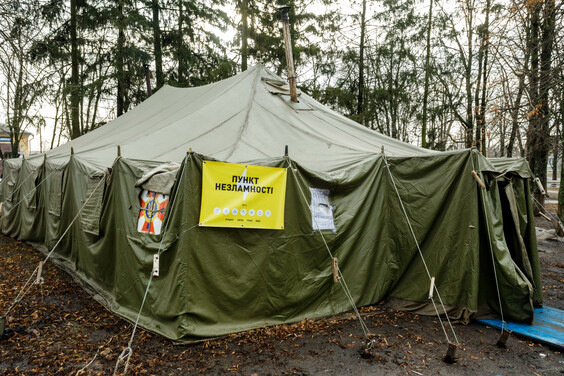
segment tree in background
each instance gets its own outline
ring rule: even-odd
[[[196,1],[176,0],[166,4],[162,14],[166,20],[162,35],[164,70],[165,81],[170,84],[181,87],[198,86],[220,80],[236,74],[235,63],[227,57],[227,47],[217,35],[216,32],[224,32],[230,24],[230,19],[222,8],[224,0],[202,1]]]
[[[544,0],[528,3],[528,9],[531,19],[530,28],[531,28],[529,48],[531,52],[531,63],[529,71],[529,93],[530,101],[529,124],[527,143],[527,158],[534,175],[540,179],[542,184],[546,187],[547,181],[547,168],[549,151],[551,146],[549,128],[550,115],[549,102],[549,93],[551,89],[553,76],[552,61],[552,55],[555,25],[555,0]],[[544,201],[544,197],[535,187],[534,195],[541,205]]]
[[[35,41],[44,31],[45,25],[41,19],[38,2],[32,1],[23,3],[17,2],[3,2],[0,6],[0,22],[3,26],[0,30],[0,71],[3,77],[0,86],[0,102],[5,110],[5,124],[9,129],[12,151],[11,156],[15,158],[19,156],[19,144],[24,131],[42,119],[36,114],[38,110],[35,106],[40,98],[45,92],[46,87],[45,83],[44,68],[35,65],[30,52]]]
[[[290,5],[291,33],[298,80],[301,90],[365,126],[404,141],[419,143],[433,149],[444,150],[475,146],[488,156],[527,156],[536,171],[545,167],[548,153],[552,153],[552,160],[558,160],[558,138],[563,132],[558,117],[558,81],[555,77],[560,59],[562,38],[562,3],[546,0],[465,0],[454,3],[444,0],[435,0],[418,3],[413,0],[355,0],[345,4],[323,0],[285,0],[281,2],[258,0],[86,0],[34,2],[2,5],[8,25],[18,16],[41,32],[34,36],[28,57],[37,90],[34,101],[52,105],[55,112],[50,136],[43,131],[39,137],[48,139],[46,147],[55,146],[62,140],[85,133],[124,113],[147,98],[144,65],[148,65],[154,73],[153,87],[157,89],[165,84],[183,87],[198,86],[226,78],[256,63],[262,63],[279,75],[286,75],[286,64],[277,9],[280,5]],[[2,83],[13,90],[9,100],[24,97],[15,94],[17,53],[7,52],[0,60],[12,62],[9,80]],[[20,117],[11,103],[10,122],[17,125]],[[7,49],[13,37],[3,33],[1,47]],[[39,124],[32,112],[25,117],[26,124]],[[223,39],[232,31],[236,35],[231,44]],[[40,86],[48,78],[50,85]]]

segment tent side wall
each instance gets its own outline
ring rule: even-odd
[[[2,182],[3,189],[6,193],[3,197],[3,207],[1,220],[3,233],[12,237],[27,241],[52,245],[60,238],[59,227],[60,216],[62,211],[63,183],[64,172],[66,164],[56,165],[46,161],[39,164],[24,160],[10,160],[4,162],[4,172],[2,176],[6,177]]]

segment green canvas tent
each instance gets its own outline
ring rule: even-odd
[[[340,283],[334,283],[332,254],[335,258],[357,307],[387,301],[402,309],[425,314],[434,312],[427,297],[431,274],[450,317],[466,322],[475,313],[498,312],[500,300],[506,318],[531,322],[534,306],[543,303],[529,186],[530,171],[523,160],[488,160],[473,149],[440,153],[412,146],[370,130],[325,107],[302,93],[297,104],[290,102],[284,82],[260,65],[232,78],[203,87],[182,89],[165,86],[136,108],[108,124],[47,153],[24,159],[5,160],[2,184],[2,232],[50,250],[61,239],[52,258],[87,284],[113,312],[133,321],[137,316],[153,267],[153,257],[161,248],[159,277],[153,278],[139,322],[142,327],[177,341],[193,341],[269,325],[321,317],[352,309]],[[209,160],[287,168],[283,230],[246,229],[199,226],[203,163]],[[137,232],[141,191],[148,186],[170,196],[160,236]],[[311,192],[323,192],[334,227],[315,231]],[[475,170],[486,187],[482,189],[471,172]],[[283,156],[287,144],[290,156]]]

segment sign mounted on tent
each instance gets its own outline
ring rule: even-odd
[[[202,199],[199,226],[273,229],[284,229],[284,211],[287,173],[286,169],[260,166],[224,163],[220,162],[204,161],[203,166],[202,189]]]
[[[169,201],[167,195],[146,190],[143,190],[140,197],[140,201],[141,207],[138,219],[138,232],[156,235],[160,234],[165,211]]]

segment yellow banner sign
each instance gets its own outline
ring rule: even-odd
[[[208,161],[203,161],[202,196],[200,218],[200,226],[273,229],[284,229],[284,215],[287,169],[260,166],[236,164]]]

